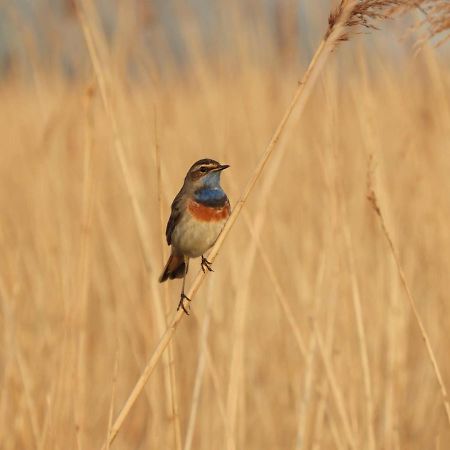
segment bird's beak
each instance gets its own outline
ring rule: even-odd
[[[221,171],[226,169],[230,167],[229,165],[225,164],[226,165],[221,165],[215,170],[217,171]]]

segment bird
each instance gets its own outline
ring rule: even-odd
[[[230,215],[231,211],[229,199],[220,184],[221,172],[231,166],[227,164],[222,164],[212,159],[200,159],[191,166],[184,180],[183,186],[173,201],[171,207],[171,212],[166,229],[166,236],[167,244],[172,247],[170,255],[159,280],[160,284],[169,279],[183,278],[182,287],[177,312],[181,307],[185,314],[190,315],[184,304],[184,300],[191,302],[185,294],[185,282],[189,266],[189,259],[201,257],[201,268],[205,274],[206,270],[213,271],[211,264],[204,255],[213,246]]]

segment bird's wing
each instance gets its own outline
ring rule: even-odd
[[[172,239],[172,234],[174,229],[180,220],[182,215],[182,211],[184,203],[184,193],[183,188],[177,195],[172,203],[171,208],[171,214],[167,224],[166,231],[166,238],[168,245],[171,245]]]

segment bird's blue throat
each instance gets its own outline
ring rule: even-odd
[[[205,186],[194,193],[195,201],[203,205],[213,207],[221,207],[225,205],[227,198],[225,193],[220,186],[212,188],[212,187]]]

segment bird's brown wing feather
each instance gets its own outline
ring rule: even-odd
[[[172,234],[175,227],[178,223],[181,218],[182,213],[184,192],[182,188],[177,195],[172,203],[171,208],[171,214],[167,224],[166,231],[166,238],[168,245],[171,245],[172,239]]]

